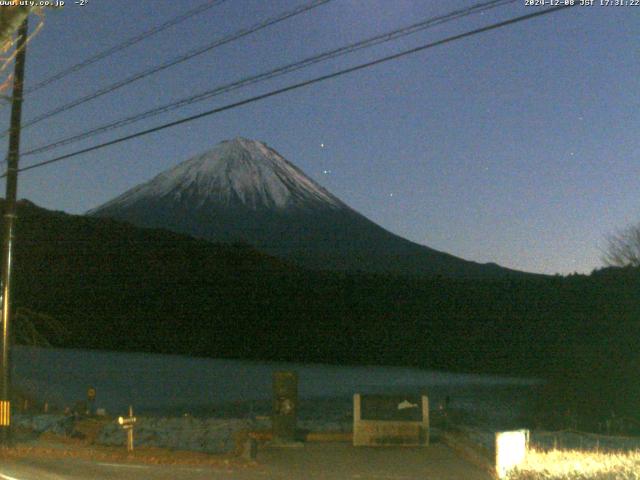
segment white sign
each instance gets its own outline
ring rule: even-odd
[[[517,430],[519,431],[497,432],[495,437],[496,447],[496,471],[498,478],[506,478],[509,471],[523,462],[526,456],[528,437],[528,430]]]

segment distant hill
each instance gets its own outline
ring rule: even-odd
[[[492,264],[479,264],[411,242],[384,229],[349,207],[264,143],[241,138],[220,143],[213,149],[184,162],[89,212],[90,216],[113,218],[148,227],[158,227],[218,242],[241,242],[249,244],[262,251],[312,269],[477,278],[484,277],[515,276],[524,274]]]
[[[237,321],[245,304],[260,290],[262,295],[277,297],[277,278],[298,274],[295,268],[243,245],[219,245],[164,230],[142,229],[123,222],[48,211],[21,200],[18,209],[15,268],[17,304],[61,319],[73,335],[61,345],[131,350],[168,351],[206,355],[215,353],[215,349],[208,350],[198,344],[227,343],[229,338],[225,331],[242,325],[243,321]],[[51,343],[60,345],[55,338]]]

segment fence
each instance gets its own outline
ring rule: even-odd
[[[596,451],[631,451],[640,450],[640,437],[614,436],[590,433],[572,429],[557,431],[537,431],[532,433],[531,438],[531,446],[537,449],[546,451],[551,450],[573,450]]]
[[[467,426],[457,425],[443,433],[443,440],[460,454],[473,463],[490,472],[499,478],[504,478],[508,469],[519,464],[524,458],[527,450],[531,448],[540,451],[567,450],[576,450],[584,452],[611,452],[616,453],[640,451],[640,437],[602,435],[571,429],[556,431],[537,431],[529,433],[525,430],[510,432],[494,432],[489,429],[476,428]]]

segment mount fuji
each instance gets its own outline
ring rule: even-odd
[[[422,275],[487,277],[523,273],[503,268],[493,263],[481,264],[469,261],[411,242],[384,229],[357,212],[315,182],[277,152],[262,142],[240,138],[219,143],[211,150],[179,164],[87,213],[91,216],[114,218],[145,227],[163,228],[216,242],[232,243],[239,242],[247,243],[262,251],[312,269]]]

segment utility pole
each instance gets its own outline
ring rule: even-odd
[[[10,349],[11,299],[11,275],[14,226],[16,215],[17,183],[20,140],[20,132],[26,51],[28,32],[28,17],[26,17],[19,28],[17,46],[18,52],[15,60],[10,133],[7,163],[6,190],[4,222],[4,240],[2,256],[2,314],[0,360],[0,439],[5,446],[10,442],[11,409],[10,405],[11,381]]]

